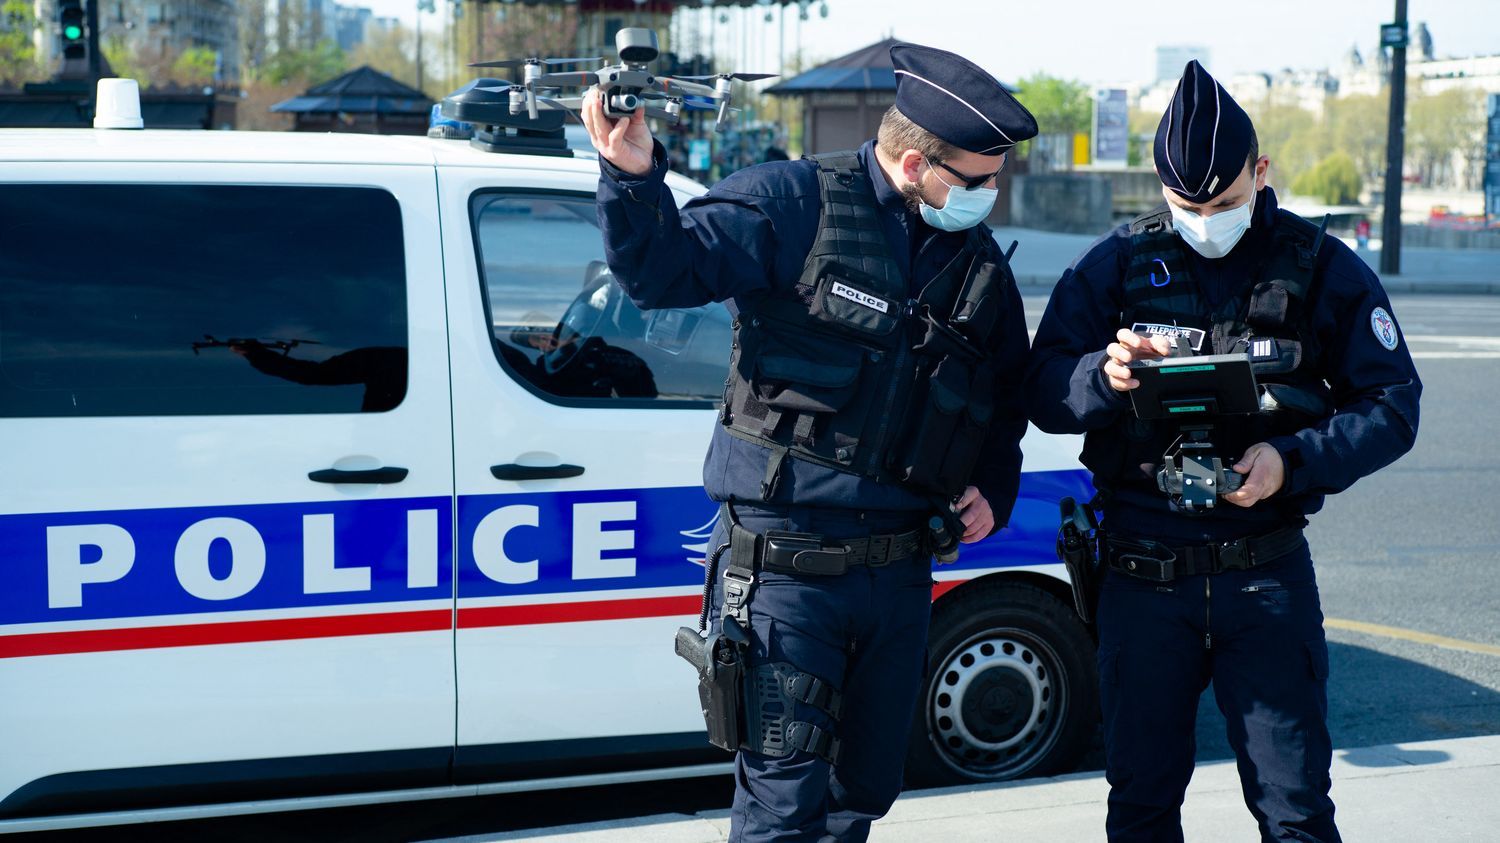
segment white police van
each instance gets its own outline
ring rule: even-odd
[[[345,135],[11,130],[0,132],[0,589],[0,832],[723,773],[729,757],[705,744],[692,671],[672,653],[674,629],[695,619],[715,507],[701,491],[700,471],[726,369],[730,327],[722,307],[640,313],[610,280],[595,219],[595,160],[483,153],[460,141]],[[1008,529],[935,572],[931,675],[909,746],[913,784],[998,779],[1067,768],[1091,740],[1097,720],[1089,638],[1073,614],[1052,548],[1059,496],[1088,494],[1075,440],[1031,434],[1021,498]],[[669,183],[679,202],[703,189],[675,175]]]

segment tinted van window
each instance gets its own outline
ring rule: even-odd
[[[471,203],[485,299],[496,352],[503,366],[533,391],[559,403],[587,406],[703,407],[722,398],[731,342],[730,316],[722,305],[642,312],[624,294],[605,263],[594,196],[564,194],[531,195],[507,192],[476,194]]]
[[[402,223],[398,201],[383,189],[349,187],[0,184],[0,417],[351,413],[389,410],[402,402],[407,380],[406,289]]]

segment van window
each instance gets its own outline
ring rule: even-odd
[[[382,189],[353,187],[44,184],[0,184],[0,417],[351,413],[390,410],[402,401],[407,381],[406,293],[402,219],[396,198]]]
[[[641,312],[625,295],[606,266],[593,195],[483,192],[472,197],[471,209],[485,300],[497,356],[511,374],[537,394],[561,404],[705,407],[722,398],[731,340],[730,316],[722,305]]]

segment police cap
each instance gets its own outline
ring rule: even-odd
[[[1228,92],[1194,59],[1187,64],[1169,105],[1157,129],[1154,146],[1155,165],[1162,183],[1187,201],[1196,204],[1208,202],[1231,186],[1246,164],[1253,133],[1251,119]]]
[[[889,49],[897,79],[896,108],[912,122],[950,144],[966,151],[988,155],[999,155],[1037,134],[1036,120],[996,79],[973,63],[951,52],[910,44],[898,44]]]

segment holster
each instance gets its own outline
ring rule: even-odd
[[[1103,574],[1099,548],[1104,540],[1091,504],[1078,504],[1072,497],[1065,497],[1060,502],[1061,523],[1056,544],[1056,552],[1069,574],[1075,610],[1086,625],[1092,623],[1096,615]]]
[[[741,713],[745,697],[744,681],[745,671],[744,645],[731,640],[725,633],[713,633],[705,637],[692,627],[680,627],[676,636],[675,649],[677,654],[694,666],[699,675],[698,692],[709,741],[713,745],[731,752],[738,750],[745,740]],[[725,618],[725,626],[734,630],[728,635],[743,634],[733,620]]]

